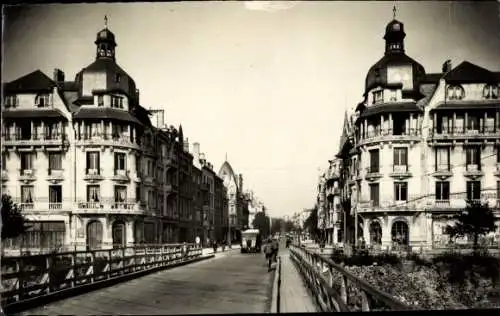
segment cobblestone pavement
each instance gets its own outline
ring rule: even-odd
[[[20,315],[54,315],[63,314],[67,315],[128,314],[201,314],[224,313],[266,313],[270,310],[272,287],[274,272],[267,273],[267,268],[263,254],[242,254],[236,250],[208,260],[159,272],[103,289],[73,297],[31,310],[25,311]]]

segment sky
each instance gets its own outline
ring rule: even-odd
[[[455,66],[466,60],[491,70],[500,71],[500,2],[402,1],[341,2],[223,1],[219,2],[198,2],[46,5],[11,7],[4,10],[2,82],[11,81],[39,68],[51,78],[54,68],[62,69],[69,81],[80,70],[95,60],[94,42],[97,32],[104,27],[104,16],[108,15],[108,27],[115,34],[117,42],[116,62],[135,80],[144,108],[165,109],[167,125],[182,125],[184,134],[191,142],[200,142],[201,149],[217,171],[227,157],[235,172],[243,174],[245,189],[251,189],[264,203],[272,216],[284,216],[314,206],[316,199],[319,168],[325,169],[338,150],[344,111],[353,107],[362,100],[365,77],[369,68],[383,56],[385,25],[393,19],[393,5],[397,8],[396,18],[403,23],[407,36],[405,42],[406,53],[423,65],[428,73],[441,71],[442,64],[450,58]]]

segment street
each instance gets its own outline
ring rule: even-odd
[[[273,278],[275,272],[268,273],[263,254],[241,254],[238,249],[227,253],[218,254],[215,258],[185,266],[175,268],[152,274],[111,287],[73,297],[34,309],[23,312],[22,315],[93,314],[195,314],[228,313],[267,313],[270,308]]]

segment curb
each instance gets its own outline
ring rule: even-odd
[[[273,284],[272,293],[271,308],[270,313],[280,313],[280,297],[281,275],[281,258],[282,257],[278,256],[277,261]]]
[[[15,302],[3,307],[3,311],[6,316],[13,313],[17,313],[44,305],[53,302],[74,296],[90,292],[101,289],[153,273],[178,267],[210,259],[214,257],[213,253],[193,259],[166,266],[152,268],[127,274],[122,276],[119,276],[104,280],[99,281],[89,284],[80,285],[69,289],[65,289],[48,294],[28,299],[21,302]]]

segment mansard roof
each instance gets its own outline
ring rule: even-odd
[[[32,72],[13,81],[9,82],[4,85],[4,93],[8,94],[11,93],[27,93],[48,92],[52,92],[56,84],[51,78],[44,74],[41,70],[38,69]]]
[[[445,75],[444,78],[448,83],[498,83],[500,80],[500,72],[493,72],[491,71],[471,63],[467,61],[464,61]]]

